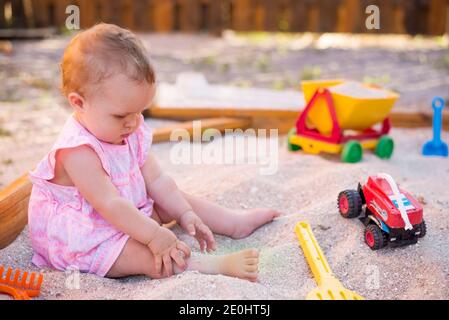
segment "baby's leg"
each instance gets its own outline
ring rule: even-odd
[[[259,227],[264,224],[271,221],[280,215],[278,211],[262,208],[246,210],[232,210],[221,206],[213,202],[182,192],[185,198],[193,208],[195,212],[210,229],[214,233],[223,235],[238,239],[246,237]],[[164,210],[155,203],[156,210],[163,223],[167,223],[173,219],[170,214]]]
[[[248,249],[231,254],[220,256],[213,255],[193,254],[187,261],[187,270],[192,270],[207,274],[221,274],[248,280],[253,281],[257,281],[258,269],[258,251],[255,249]],[[156,273],[154,266],[154,257],[151,251],[144,245],[135,240],[130,238],[127,242],[122,252],[106,276],[110,278],[117,278],[134,275],[146,275],[150,278],[155,279],[166,277],[165,271],[162,275]],[[177,267],[174,267],[174,273],[182,273]]]

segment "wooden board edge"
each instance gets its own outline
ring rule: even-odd
[[[235,129],[240,128],[244,129],[249,127],[252,123],[251,119],[243,118],[237,118],[222,117],[218,118],[211,118],[197,119],[192,121],[188,121],[178,124],[167,127],[161,128],[157,128],[153,130],[153,142],[165,142],[170,141],[170,136],[178,130],[182,130],[187,131],[191,136],[194,130],[194,121],[201,121],[199,122],[201,133],[205,130],[213,128],[218,130],[222,132],[226,129]]]
[[[301,111],[287,110],[265,109],[247,109],[225,108],[176,108],[160,107],[154,106],[146,111],[144,115],[148,117],[178,120],[192,120],[200,118],[222,117],[245,118],[249,118],[253,119],[257,118],[278,119],[297,119]],[[391,119],[394,127],[403,128],[408,128],[431,127],[432,123],[433,114],[429,112],[414,112],[399,111],[391,113]],[[443,124],[443,129],[449,131],[449,111],[445,111],[442,118]]]

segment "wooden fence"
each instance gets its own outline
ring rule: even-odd
[[[80,7],[80,20],[82,28],[88,27],[99,21],[114,23],[138,31],[154,31],[161,32],[180,31],[191,32],[206,31],[217,33],[224,29],[233,29],[239,31],[342,32],[364,33],[363,32],[424,34],[439,35],[449,32],[449,0],[111,0],[0,0],[0,28],[24,28],[63,27],[67,18],[66,7],[72,4]],[[364,12],[369,4],[376,4],[380,9],[380,30],[366,30],[365,21],[368,15]]]

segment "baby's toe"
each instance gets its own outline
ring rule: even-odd
[[[258,269],[258,266],[256,265],[246,265],[245,267],[245,271],[249,272],[250,273],[257,273]]]
[[[251,258],[246,258],[245,261],[246,264],[249,265],[257,265],[259,263],[259,259],[258,258],[250,257]]]
[[[247,249],[246,251],[245,249],[244,256],[246,258],[258,258],[259,256],[259,251],[256,249]]]
[[[258,278],[258,272],[245,272],[245,278],[252,282],[257,282]]]

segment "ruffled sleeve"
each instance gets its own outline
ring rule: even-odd
[[[152,130],[144,120],[142,115],[141,123],[139,127],[136,131],[137,141],[137,158],[139,167],[143,166],[148,156],[149,151],[152,143],[153,136],[153,132]]]
[[[35,181],[40,179],[49,180],[53,179],[55,175],[56,155],[57,151],[62,149],[73,148],[83,145],[88,145],[96,152],[101,162],[103,168],[108,175],[110,175],[110,165],[100,144],[82,129],[74,123],[74,119],[69,119],[69,120],[55,144],[53,146],[51,150],[38,164],[34,170],[29,172],[30,180]]]

